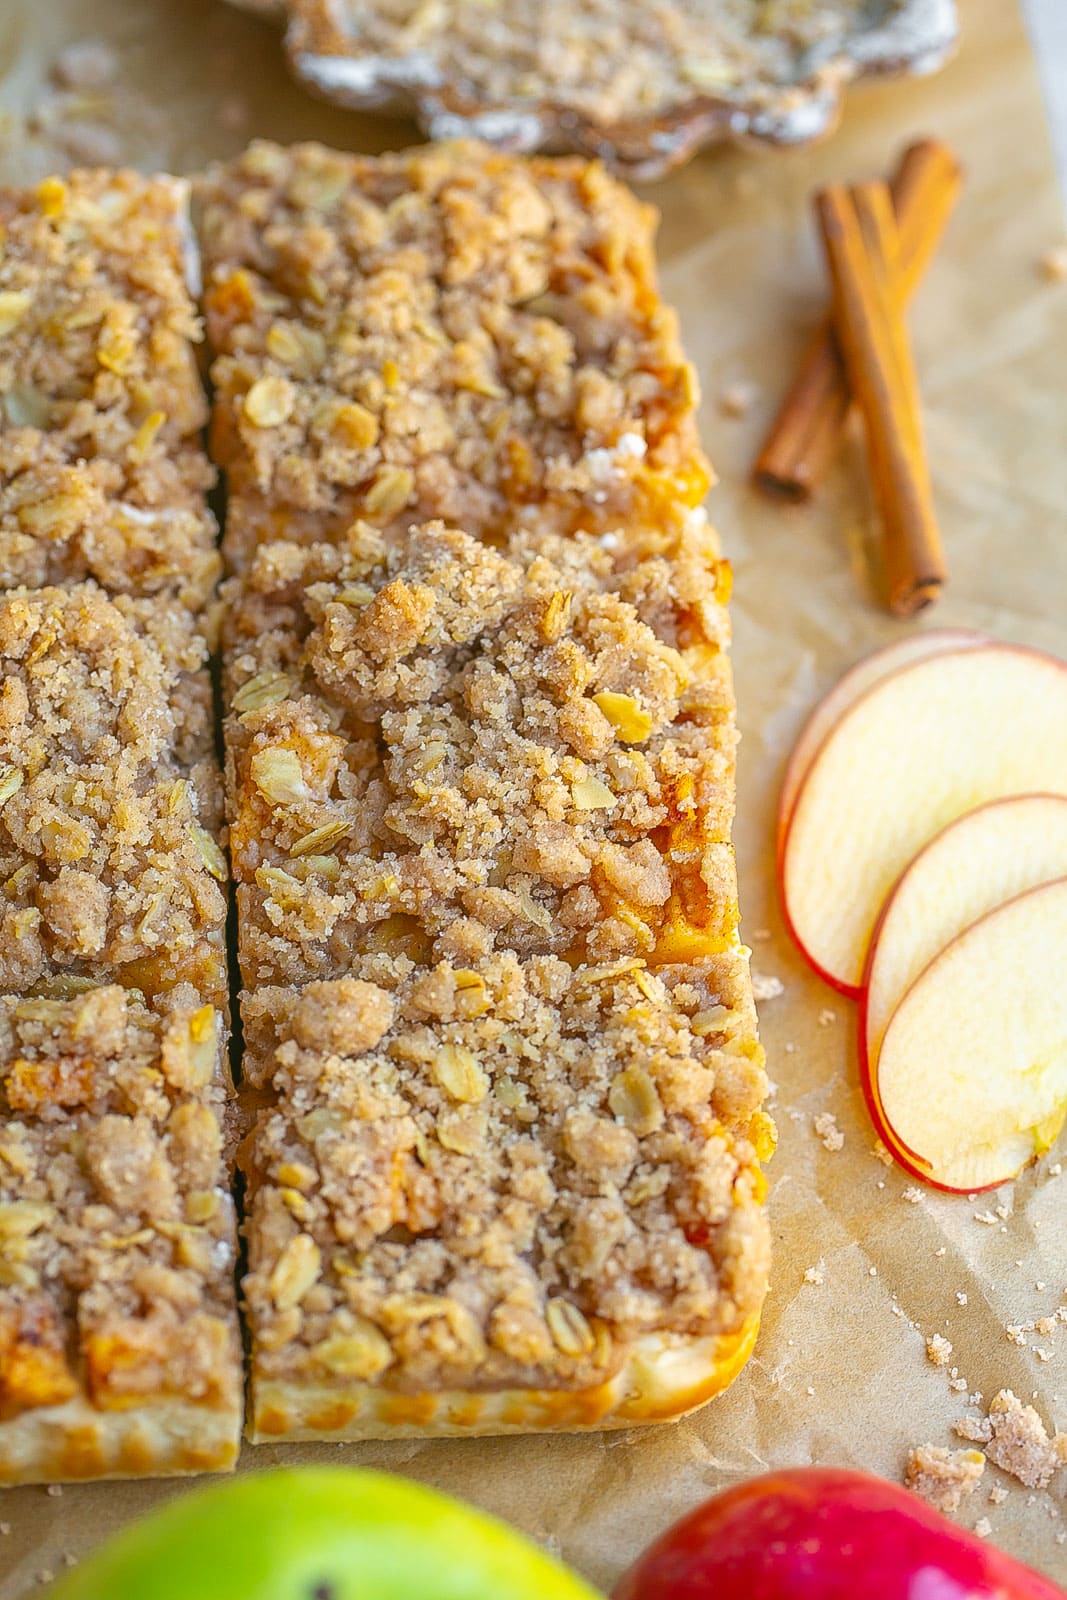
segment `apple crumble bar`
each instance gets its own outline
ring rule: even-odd
[[[236,1458],[242,1413],[241,1351],[234,1294],[235,1226],[228,1177],[228,1082],[222,1016],[187,988],[175,989],[157,1008],[115,985],[92,988],[70,979],[48,983],[35,998],[0,997],[0,1483],[210,1471],[230,1467]]]
[[[759,1109],[765,1086],[744,957],[738,949],[696,964],[651,971],[639,957],[575,969],[553,956],[490,955],[469,965],[420,966],[394,954],[365,958],[343,979],[288,989],[267,987],[245,997],[246,1075],[259,1109],[241,1152],[249,1184],[247,1305],[252,1337],[252,1436],[375,1437],[402,1432],[494,1432],[621,1425],[679,1413],[722,1388],[748,1353],[765,1287],[768,1246],[758,1156],[768,1152],[770,1128]]]
[[[100,171],[47,180],[32,191],[0,190],[0,582],[6,586],[96,579],[110,591],[173,594],[195,610],[205,605],[218,575],[217,531],[204,497],[215,475],[198,438],[209,414],[194,352],[202,331],[195,304],[197,248],[187,218],[187,186],[178,180]]]
[[[92,582],[70,587],[0,592],[0,991],[25,992],[54,974],[70,974],[120,983],[152,995],[186,981],[206,1000],[225,1006],[227,979],[224,943],[226,861],[216,838],[222,814],[204,643],[181,607],[121,596],[109,600]]]
[[[737,933],[736,892],[729,844],[735,735],[726,642],[725,573],[711,531],[701,524],[652,548],[623,536],[562,535],[526,527],[497,548],[435,522],[392,534],[359,523],[337,544],[266,544],[234,591],[226,622],[230,843],[238,895],[240,958],[245,987],[344,976],[360,952],[403,948],[418,959],[472,959],[495,948],[597,961],[639,955],[658,963],[725,949]]]
[[[501,535],[533,514],[541,525],[599,530],[698,504],[708,486],[708,469],[694,430],[695,378],[680,349],[675,317],[658,298],[652,247],[653,213],[596,166],[574,161],[523,162],[472,144],[430,147],[379,158],[354,157],[310,145],[285,149],[259,142],[202,185],[202,240],[206,272],[205,309],[214,358],[213,449],[229,481],[226,547],[238,568],[264,539],[320,540],[344,532],[357,517],[388,528],[438,517],[480,536]]]

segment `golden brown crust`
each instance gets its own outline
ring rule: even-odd
[[[560,530],[609,527],[624,517],[653,516],[666,502],[696,505],[707,487],[708,470],[694,431],[695,379],[680,350],[675,319],[656,295],[651,212],[597,168],[580,162],[521,162],[474,145],[438,146],[375,159],[342,155],[310,144],[285,150],[258,142],[237,162],[212,174],[202,188],[207,321],[215,358],[214,448],[230,477],[227,547],[239,566],[263,537],[324,538],[360,517],[386,526],[439,516],[477,536],[512,527],[527,506]]]
[[[758,1109],[765,1090],[743,951],[695,965],[651,972],[640,960],[573,969],[551,956],[520,961],[508,952],[461,969],[445,963],[428,970],[394,957],[367,958],[350,978],[293,991],[264,989],[245,997],[246,1077],[259,1110],[241,1156],[249,1178],[249,1274],[245,1282],[257,1384],[332,1385],[343,1404],[354,1384],[372,1383],[403,1396],[518,1390],[589,1391],[609,1383],[651,1333],[685,1339],[738,1335],[758,1312],[765,1286],[767,1246],[758,1155],[768,1153],[770,1128]]]
[[[234,1301],[235,1226],[227,1173],[229,1083],[222,1017],[187,987],[174,991],[157,1010],[115,985],[72,991],[69,982],[48,995],[0,998],[0,1483],[142,1471],[202,1470],[233,1458],[241,1413],[240,1347]]]

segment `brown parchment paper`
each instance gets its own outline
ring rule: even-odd
[[[907,1448],[926,1441],[953,1446],[950,1423],[971,1408],[949,1385],[952,1369],[987,1400],[1005,1385],[1067,1428],[1067,1324],[1016,1347],[1004,1329],[1054,1311],[1067,1288],[1067,1179],[1053,1173],[1064,1146],[1003,1191],[971,1201],[910,1190],[907,1178],[877,1161],[856,1080],[853,1007],[811,978],[785,936],[775,897],[770,846],[775,796],[784,758],[808,707],[854,658],[902,632],[876,602],[876,534],[860,449],[854,441],[813,508],[770,505],[746,485],[746,468],[826,292],[806,199],[817,182],[881,172],[908,138],[931,131],[955,144],[969,169],[966,195],[912,317],[935,485],[953,576],[945,599],[917,625],[962,624],[1067,653],[1067,285],[1042,281],[1036,263],[1065,233],[1035,71],[1015,0],[962,0],[964,43],[959,59],[940,77],[854,93],[841,131],[821,149],[784,154],[710,153],[650,192],[662,209],[661,272],[705,388],[704,437],[722,478],[710,504],[736,569],[735,658],[744,739],[737,832],[745,930],[758,972],[782,979],[785,993],[761,1006],[782,1142],[770,1173],[776,1262],[756,1357],[729,1393],[690,1421],[612,1436],[245,1449],[243,1466],[331,1460],[385,1466],[462,1495],[529,1530],[605,1588],[651,1538],[705,1495],[765,1468],[810,1462],[851,1464],[898,1479]],[[253,133],[374,150],[413,140],[413,129],[320,106],[289,83],[271,27],[212,0],[5,0],[0,3],[0,179],[28,182],[63,163],[70,149],[184,171],[239,149]],[[0,1492],[0,1600],[15,1600],[135,1516],[183,1489],[182,1484],[142,1482]],[[1067,1583],[1067,1473],[1035,1496],[991,1468],[959,1520],[991,1519],[994,1541]],[[62,45],[104,37],[121,56],[121,87],[56,106],[47,71]],[[737,383],[755,386],[750,412],[732,420],[718,402]],[[820,1112],[835,1115],[845,1144],[828,1151],[811,1127]],[[938,1331],[954,1345],[949,1369],[928,1363],[923,1341]],[[1003,1482],[1011,1491],[1002,1506],[988,1503],[988,1489]]]

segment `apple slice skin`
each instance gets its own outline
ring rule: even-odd
[[[310,1468],[251,1473],[183,1495],[127,1528],[48,1591],[48,1600],[413,1600],[594,1600],[597,1592],[518,1532],[463,1503],[396,1474],[339,1468]]]
[[[989,643],[988,636],[967,629],[938,629],[907,636],[865,657],[846,672],[815,707],[804,724],[788,760],[780,789],[777,816],[777,852],[780,859],[796,798],[816,754],[843,714],[870,688],[887,676],[903,667],[938,654],[964,650]]]
[[[977,808],[947,826],[927,844],[903,874],[882,908],[871,942],[859,1005],[858,1033],[860,1079],[869,1103],[876,1092],[877,1060],[882,1039],[896,1006],[928,963],[971,924],[1017,895],[1067,874],[1067,796],[1042,794],[1013,796]],[[959,912],[946,919],[919,950],[897,923],[922,920],[921,896],[938,903],[934,915],[942,914],[943,896],[955,883],[964,889],[964,902]],[[907,951],[911,969],[906,979],[882,997],[877,990],[886,987],[882,972],[887,963],[887,941],[894,940]],[[984,857],[993,864],[980,872],[973,865]]]
[[[752,1479],[708,1500],[666,1532],[619,1582],[612,1600],[858,1600],[1057,1600],[1064,1600],[1064,1592],[1042,1575],[955,1526],[909,1491],[873,1476],[849,1470],[813,1467],[787,1470]]]
[[[1067,1114],[1067,995],[1062,982],[1063,951],[1067,948],[1067,877],[1026,891],[978,919],[932,960],[901,1000],[886,1030],[876,1072],[862,1074],[863,1089],[877,1129],[898,1163],[930,1185],[950,1193],[974,1193],[1001,1186],[1037,1157],[1056,1139]],[[928,1131],[937,1127],[936,1094],[926,1101],[913,1091],[899,1100],[905,1081],[938,1031],[952,1035],[952,1042],[938,1057],[939,1072],[919,1068],[923,1091],[949,1080],[956,1084],[949,1100],[961,1107],[958,1124],[941,1116],[950,1126],[977,1127],[968,1113],[968,1089],[980,1078],[983,1053],[992,1062],[987,1075],[998,1090],[1012,1081],[1013,1047],[1021,1039],[1025,1058],[1015,1064],[1020,1096],[1034,1072],[1033,1058],[1055,1069],[1052,1086],[1056,1101],[1004,1140],[1004,1151],[1016,1140],[1010,1159],[1006,1153],[984,1173],[951,1176],[928,1155],[913,1148],[901,1123],[904,1109]],[[994,1003],[978,1015],[973,1006],[974,995],[994,997]],[[1009,1125],[1010,1104],[997,1107],[996,1129]],[[1037,1129],[1042,1128],[1042,1144],[1034,1142]]]
[[[872,685],[841,717],[803,780],[788,826],[779,867],[779,888],[786,926],[811,967],[832,987],[853,999],[860,996],[870,940],[879,912],[897,877],[931,836],[977,805],[1023,792],[1067,793],[1067,663],[1029,647],[989,643],[911,663]],[[834,815],[830,804],[862,752],[878,775],[868,783],[862,827],[847,827],[843,815]],[[836,825],[843,854],[838,882],[824,871],[825,883],[811,882],[812,865],[827,867],[819,841]],[[812,911],[815,904],[833,906],[836,928],[820,936]],[[915,800],[915,773],[929,780],[929,806],[925,814]],[[912,768],[903,792],[893,793],[894,773]],[[887,841],[876,859],[861,842],[876,837]],[[1035,727],[1022,731],[1023,714],[1031,715]],[[1007,730],[1000,741],[990,738],[990,728]]]

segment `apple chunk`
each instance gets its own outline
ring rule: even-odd
[[[843,676],[817,705],[802,728],[787,764],[779,796],[777,819],[778,844],[780,851],[799,790],[819,749],[842,715],[871,687],[900,668],[935,655],[969,649],[988,642],[987,636],[964,629],[938,629],[911,635],[867,656],[857,663]]]
[[[1019,647],[990,644],[921,660],[876,683],[843,715],[822,745],[800,789],[786,835],[780,868],[785,915],[798,943],[817,970],[844,993],[856,994],[862,981],[872,931],[887,894],[921,847],[940,829],[977,805],[1013,794],[1044,792],[1067,795],[1067,665],[1050,656]]]
[[[968,1192],[1003,1184],[1052,1144],[1067,1115],[1067,987],[1063,980],[1067,940],[1067,878],[1028,891],[977,921],[934,959],[908,991],[885,1030],[876,1075],[877,1101],[893,1153],[909,1170],[947,1190]]]
[[[1025,891],[1067,875],[1067,798],[1053,795],[1024,795],[990,803],[958,819],[934,838],[907,868],[886,904],[874,934],[865,982],[861,1028],[862,1074],[874,1077],[882,1038],[893,1012],[913,982],[934,958],[974,921]]]

